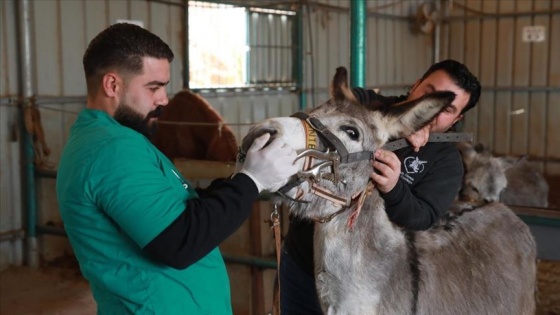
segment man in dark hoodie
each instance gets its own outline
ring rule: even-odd
[[[392,97],[381,96],[373,91],[355,87],[353,91],[358,101],[365,106],[388,106],[407,100],[416,99],[426,94],[436,91],[452,91],[457,95],[451,106],[441,113],[428,125],[407,138],[411,146],[393,152],[381,149],[375,151],[375,159],[372,163],[373,170],[370,176],[385,202],[388,218],[397,225],[410,230],[426,230],[446,213],[460,188],[463,175],[463,166],[460,154],[453,144],[441,142],[437,143],[427,143],[429,134],[447,132],[457,122],[463,118],[463,114],[475,106],[480,96],[480,84],[477,78],[462,64],[454,60],[445,60],[431,66],[422,77],[413,86],[407,95]],[[281,285],[280,302],[282,314],[322,314],[316,293],[313,262],[313,245],[314,223],[307,219],[291,219],[289,229],[283,246],[279,272]]]

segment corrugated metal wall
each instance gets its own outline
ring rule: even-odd
[[[464,61],[479,78],[483,87],[483,92],[478,106],[465,116],[465,130],[474,132],[476,142],[480,142],[498,154],[522,156],[527,154],[546,173],[552,175],[560,173],[560,130],[557,121],[560,117],[560,2],[547,0],[525,1],[472,0],[470,1],[455,1],[447,7],[449,19],[444,28],[448,36],[442,36],[442,57],[448,57]],[[522,38],[523,26],[543,25],[546,30],[544,42],[524,42]]]
[[[560,0],[507,0],[438,1],[444,18],[439,37],[418,33],[411,18],[419,5],[427,1],[416,0],[404,1],[368,1],[366,76],[367,88],[380,88],[384,95],[404,94],[436,58],[453,58],[463,62],[479,77],[484,88],[480,103],[466,118],[464,129],[475,133],[475,139],[501,154],[528,155],[538,161],[547,174],[560,174],[560,125],[556,122],[560,117]],[[92,0],[30,0],[32,11],[33,87],[41,112],[48,143],[52,150],[50,162],[56,164],[76,114],[85,105],[85,87],[81,59],[88,42],[100,31],[118,19],[142,20],[147,28],[169,43],[175,54],[168,93],[173,94],[182,89],[184,41],[182,0],[153,1],[141,0],[100,1]],[[16,11],[18,0],[0,0],[0,98],[0,208],[0,230],[3,240],[23,228],[19,168],[20,162],[17,111],[15,107],[19,86]],[[306,1],[302,8],[303,64],[303,91],[308,108],[327,101],[330,82],[337,66],[350,67],[350,29],[349,0]],[[206,92],[202,95],[220,112],[240,137],[246,133],[250,124],[268,117],[288,115],[298,110],[299,96],[284,88],[264,90],[242,90],[223,93]],[[285,45],[293,24],[266,19],[264,15],[255,15],[248,22],[256,26],[255,45]],[[59,221],[53,179],[38,179],[39,224]],[[0,242],[0,268],[21,262],[21,242]],[[528,44],[521,41],[521,29],[527,25],[544,25],[547,31],[545,42]],[[266,79],[267,71],[286,71],[280,53],[274,59],[277,65],[263,64],[269,58],[254,56],[253,65],[259,71],[258,76]],[[65,245],[62,238],[46,237],[44,243],[57,246],[41,246],[42,253],[46,259],[56,256]]]
[[[85,106],[85,80],[83,75],[82,56],[90,40],[103,29],[119,19],[138,20],[168,43],[176,55],[171,68],[171,81],[168,92],[181,90],[182,84],[182,53],[183,41],[182,10],[179,5],[183,0],[166,1],[167,3],[125,0],[119,1],[100,1],[43,0],[30,2],[31,14],[30,22],[32,33],[31,46],[32,92],[40,109],[46,141],[52,151],[48,164],[55,168],[68,134],[68,130],[74,121],[78,112]],[[2,23],[2,73],[0,80],[2,102],[1,113],[2,133],[11,132],[13,123],[17,118],[17,111],[14,106],[17,98],[20,76],[18,72],[18,64],[22,62],[18,50],[16,13],[18,9],[18,1],[9,1],[0,2]],[[10,150],[0,150],[2,155],[7,154],[12,156],[2,159],[1,183],[11,188],[1,192],[9,192],[6,198],[2,197],[2,231],[17,231],[21,226],[21,219],[16,219],[21,203],[19,184],[14,175],[19,169],[19,156],[9,151],[16,147],[11,141],[15,136],[6,136],[1,139],[2,148],[8,147]],[[54,180],[50,178],[37,179],[38,195],[38,224],[56,223],[60,221],[55,196]],[[60,246],[64,246],[67,241],[59,238],[53,238],[48,244],[54,243],[54,246],[44,246],[42,254],[45,259],[50,259],[60,254]]]
[[[403,1],[385,0],[366,2],[368,13],[367,21],[366,78],[366,87],[371,88],[380,88],[384,95],[406,94],[405,86],[411,86],[431,64],[433,59],[433,37],[415,33],[412,28],[410,17],[422,1],[416,0]],[[308,10],[304,10],[304,46],[305,84],[304,89],[309,95],[307,103],[311,106],[320,104],[329,98],[329,90],[330,82],[337,66],[344,66],[350,69],[350,1],[342,0],[335,0],[327,1],[309,2]]]
[[[15,7],[13,1],[1,1],[0,6],[0,102],[0,234],[0,270],[4,268],[9,264],[22,264],[22,240],[21,242],[23,224],[22,220],[23,212],[21,196],[20,149],[20,144],[17,139],[19,122],[16,104],[9,96],[17,96],[18,88],[16,33],[13,29],[15,25]]]
[[[405,86],[411,86],[433,61],[433,37],[415,33],[411,28],[410,15],[415,13],[416,7],[423,1],[415,0],[403,1],[381,0],[366,2],[368,13],[367,29],[366,84],[369,88],[381,88],[383,93],[388,95],[406,93]],[[303,90],[307,96],[307,106],[312,107],[320,104],[328,99],[330,83],[337,67],[344,66],[350,69],[350,1],[344,0],[321,0],[308,2],[302,9],[303,15],[303,40],[304,81]]]
[[[415,82],[433,62],[434,41],[432,36],[420,33],[410,18],[415,14],[417,7],[426,1],[373,1],[369,8],[370,12],[368,23],[368,31],[367,82],[368,87],[379,88],[384,95],[399,95],[406,94],[408,87],[412,86]]]

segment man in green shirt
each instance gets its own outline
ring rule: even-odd
[[[72,128],[60,161],[57,180],[57,196],[64,225],[83,274],[90,283],[100,314],[232,314],[229,283],[223,259],[217,246],[237,229],[250,214],[252,204],[261,190],[276,191],[288,177],[296,173],[295,151],[278,139],[265,146],[271,136],[267,134],[255,140],[239,172],[231,178],[215,182],[204,192],[197,192],[166,157],[148,141],[159,114],[168,101],[166,86],[169,81],[173,52],[159,37],[140,27],[129,24],[116,24],[103,31],[90,42],[83,59],[88,92],[87,108],[80,113]]]

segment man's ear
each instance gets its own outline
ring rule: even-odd
[[[461,114],[457,116],[454,121],[452,125],[453,125],[462,119],[464,116],[465,115]]]
[[[121,78],[118,74],[112,72],[108,72],[103,76],[102,83],[102,90],[104,94],[108,97],[116,97],[120,91],[122,83],[122,79]]]

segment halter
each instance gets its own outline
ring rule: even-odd
[[[349,153],[341,140],[337,137],[321,123],[319,119],[302,112],[298,112],[290,116],[300,119],[306,132],[306,149],[298,154],[296,159],[305,158],[303,169],[291,178],[288,183],[281,188],[277,193],[284,197],[296,202],[303,203],[310,203],[301,199],[301,193],[296,193],[296,199],[285,195],[286,192],[299,185],[306,180],[311,182],[310,185],[312,192],[324,198],[340,204],[348,206],[349,202],[347,198],[338,197],[316,185],[319,179],[326,179],[336,184],[339,182],[346,186],[345,180],[339,178],[338,169],[340,164],[352,163],[363,160],[375,160],[374,151],[365,151]],[[449,142],[472,141],[472,133],[431,133],[428,142]],[[393,151],[403,148],[409,145],[406,139],[399,139],[385,144],[382,148],[386,150]],[[320,137],[321,141],[326,147],[325,152],[318,150],[317,134]],[[324,161],[312,167],[313,158]],[[331,173],[322,172],[325,167],[330,167]]]
[[[329,130],[314,116],[302,112],[298,112],[290,116],[300,119],[304,127],[306,138],[306,148],[297,155],[295,160],[304,159],[303,168],[290,178],[287,184],[275,193],[296,203],[307,204],[311,202],[302,200],[306,192],[299,188],[293,198],[285,194],[289,191],[308,180],[309,186],[309,192],[341,206],[341,209],[326,217],[313,220],[322,224],[331,221],[334,217],[348,209],[356,202],[357,206],[349,220],[348,224],[351,228],[366,198],[373,189],[373,184],[370,180],[365,188],[351,197],[342,197],[319,185],[319,179],[329,180],[335,184],[342,183],[345,187],[347,182],[339,177],[338,170],[340,164],[352,163],[364,160],[374,160],[374,151],[366,151],[349,153],[342,141]],[[444,133],[440,134],[430,134],[429,142],[449,142],[472,141],[472,133]],[[408,146],[408,142],[404,139],[400,139],[383,145],[384,149],[392,151]],[[318,150],[318,137],[326,148],[325,151]],[[238,157],[238,161],[243,161],[246,154],[240,150]],[[323,162],[312,165],[315,159]],[[323,171],[328,167],[330,171]]]
[[[338,170],[339,165],[365,160],[369,160],[374,159],[374,151],[365,151],[349,153],[342,141],[329,130],[315,117],[302,112],[298,112],[290,116],[301,119],[305,131],[306,139],[306,149],[297,155],[296,160],[304,158],[304,167],[283,187],[276,193],[295,202],[300,203],[310,203],[301,199],[305,194],[300,188],[296,193],[296,197],[294,198],[285,195],[286,192],[298,186],[305,181],[309,182],[309,192],[334,203],[342,206],[340,210],[326,217],[315,219],[316,222],[323,223],[329,222],[332,218],[348,209],[357,200],[359,204],[357,210],[359,209],[365,200],[365,191],[370,192],[373,187],[369,185],[362,192],[350,197],[342,197],[319,185],[319,179],[329,180],[335,184],[340,183],[346,185],[345,181],[341,179]],[[317,136],[326,147],[325,151],[318,150]],[[314,159],[323,161],[313,166]],[[329,168],[331,172],[325,172],[324,168]],[[356,199],[359,195],[360,199]]]

